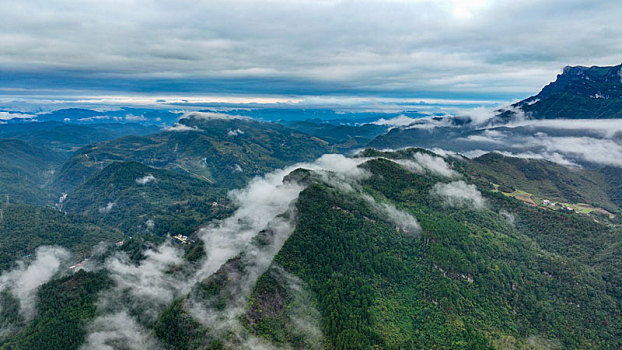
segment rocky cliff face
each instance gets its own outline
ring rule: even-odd
[[[560,118],[573,119],[589,119],[622,118],[622,65],[607,67],[600,67],[568,66],[564,68],[562,74],[558,75],[556,80],[546,86],[536,95],[519,102],[514,105],[533,117],[539,119],[556,119]]]

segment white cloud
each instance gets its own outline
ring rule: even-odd
[[[227,136],[232,137],[245,134],[243,133],[245,132],[238,128],[239,129],[232,129],[228,131]]]
[[[578,131],[579,132],[591,131],[596,133],[605,138],[622,137],[622,119],[575,119],[571,120],[561,119],[549,119],[547,120],[528,120],[514,121],[508,124],[507,127],[522,127],[526,126],[538,129],[548,128],[558,130]]]
[[[415,235],[420,233],[421,227],[415,217],[408,213],[398,209],[391,203],[381,202],[377,202],[372,196],[365,194],[360,194],[374,209],[380,213],[382,217],[386,217],[390,221],[395,224],[398,229],[408,234]]]
[[[562,154],[553,152],[516,152],[498,151],[494,151],[497,153],[512,157],[518,158],[529,159],[536,159],[549,161],[561,165],[569,167],[580,167],[577,163],[565,157]],[[488,152],[483,152],[481,153],[476,151],[472,154],[475,156],[479,156]]]
[[[399,116],[389,119],[388,120],[383,118],[371,123],[372,124],[385,126],[398,127],[402,127],[407,126],[411,124],[417,120],[419,118],[414,118],[408,117],[404,115],[399,115]]]
[[[146,259],[142,260],[138,266],[131,263],[126,255],[120,254],[114,256],[106,262],[106,266],[116,284],[116,288],[120,290],[127,290],[139,300],[149,300],[154,301],[162,305],[169,303],[173,298],[179,286],[177,281],[166,274],[167,269],[182,262],[183,251],[169,243],[167,243],[155,249],[150,249],[145,252]]]
[[[191,127],[184,124],[179,123],[175,123],[174,125],[170,127],[164,128],[165,131],[179,132],[192,131],[199,131],[200,129],[196,127]]]
[[[154,339],[152,339],[148,332],[142,327],[125,311],[122,311],[117,313],[111,314],[96,318],[94,322],[88,326],[89,333],[85,343],[79,348],[83,350],[113,350],[121,348],[132,350],[155,349],[159,349],[159,347]]]
[[[567,157],[573,157],[580,160],[605,165],[609,165],[618,167],[622,167],[622,144],[614,140],[608,139],[600,139],[589,137],[550,137],[544,135],[540,136],[530,137],[524,139],[524,144],[518,146],[521,148],[537,147],[542,148],[545,152],[533,152],[535,153],[555,155],[564,155]]]
[[[89,332],[86,343],[80,348],[84,349],[115,349],[119,348],[140,349],[157,349],[156,343],[140,324],[139,320],[150,322],[155,321],[162,310],[177,296],[188,293],[192,283],[181,279],[175,275],[168,272],[170,268],[179,264],[183,261],[183,251],[168,241],[156,248],[146,250],[144,259],[138,264],[134,264],[125,253],[118,253],[106,260],[105,267],[115,284],[113,288],[100,293],[97,304],[98,310],[98,315],[87,327]],[[128,302],[135,309],[131,317],[128,306]]]
[[[432,197],[440,199],[444,205],[452,207],[463,207],[477,209],[483,208],[485,205],[485,200],[482,195],[477,189],[475,185],[465,183],[463,180],[446,183],[436,183],[430,192]]]
[[[109,203],[105,206],[98,209],[99,213],[103,214],[107,214],[107,213],[111,212],[111,211],[116,205],[116,203],[112,202],[107,202]]]
[[[148,120],[142,115],[126,114],[125,119],[128,121],[141,121]]]
[[[36,118],[36,115],[20,113],[8,112],[0,111],[0,120],[22,119],[32,119]]]
[[[28,263],[24,261],[18,261],[18,265],[14,269],[4,273],[0,277],[1,289],[7,289],[20,301],[20,311],[26,319],[30,319],[34,316],[36,308],[36,293],[39,287],[47,282],[61,270],[63,264],[69,260],[71,254],[62,247],[42,246],[36,249],[34,261]]]
[[[408,159],[402,159],[392,160],[410,171],[420,174],[424,174],[427,172],[437,175],[450,178],[458,176],[458,173],[451,169],[442,157],[433,156],[425,153],[417,152],[414,156],[412,160]]]
[[[106,120],[110,119],[110,116],[102,115],[98,116],[95,116],[82,118],[78,119],[78,121],[85,122],[89,121]],[[66,118],[65,117],[66,121],[70,121],[72,119]]]
[[[211,120],[221,120],[242,119],[249,119],[248,117],[237,115],[233,115],[224,113],[208,112],[188,112],[183,115],[180,119],[188,119]]]
[[[516,219],[515,215],[505,210],[500,210],[499,213],[499,215],[505,219],[509,224],[513,226],[515,223]]]
[[[476,125],[480,125],[486,122],[492,118],[497,115],[497,108],[481,107],[477,107],[463,111],[465,115],[471,118],[472,122]]]
[[[141,185],[145,185],[150,182],[155,181],[156,179],[153,175],[149,174],[143,177],[139,178],[138,178],[135,180],[137,184]]]

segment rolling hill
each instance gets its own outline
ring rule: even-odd
[[[93,221],[79,215],[65,214],[49,208],[44,208],[23,204],[0,204],[2,214],[0,222],[0,270],[4,271],[14,266],[15,261],[18,260],[34,258],[34,253],[38,247],[48,245],[64,247],[74,253],[77,257],[90,255],[92,248],[101,242],[113,242],[123,239],[123,234],[119,231],[108,226],[97,225]]]
[[[330,148],[327,142],[292,130],[278,124],[258,122],[248,119],[231,119],[203,118],[199,116],[182,119],[170,130],[147,136],[130,136],[106,142],[90,145],[76,152],[57,173],[51,187],[60,192],[67,192],[84,182],[97,171],[115,161],[136,161],[152,167],[162,168],[193,176],[220,187],[231,188],[240,186],[253,177],[298,161],[309,160],[327,152]]]
[[[42,205],[55,201],[56,197],[47,192],[44,187],[54,177],[54,170],[62,164],[64,158],[62,154],[46,148],[42,147],[33,146],[23,141],[12,139],[0,139],[0,180],[0,195],[10,202],[18,202]]]
[[[136,162],[114,162],[95,174],[71,192],[62,204],[61,210],[86,216],[107,225],[117,227],[127,234],[190,235],[202,224],[223,215],[229,211],[226,191],[213,186],[203,180],[167,170],[152,168]]]
[[[38,122],[16,123],[0,125],[0,137],[22,140],[32,145],[42,146],[57,151],[65,153],[67,157],[80,148],[92,143],[105,141],[129,135],[144,135],[158,132],[160,128],[153,126],[147,126],[135,123],[104,123],[93,125],[84,125],[50,121],[51,122]]]

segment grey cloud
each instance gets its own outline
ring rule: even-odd
[[[66,1],[51,2],[28,0],[15,7],[9,2],[0,3],[0,40],[3,44],[0,63],[5,68],[15,70],[69,70],[99,77],[172,78],[200,77],[282,79],[310,79],[320,82],[339,83],[353,90],[412,91],[525,92],[534,91],[550,80],[565,64],[618,64],[622,45],[615,34],[620,32],[620,4],[614,1],[590,2],[575,0],[533,1],[368,1],[252,1],[248,0],[168,3],[163,1],[119,5],[107,2],[87,1],[77,4]]]

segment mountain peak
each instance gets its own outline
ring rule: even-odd
[[[622,118],[622,64],[614,66],[593,66],[589,67],[583,66],[564,66],[562,73],[558,75],[555,81],[548,84],[536,95],[519,102],[513,106],[521,108],[527,114],[537,119],[593,119]]]

